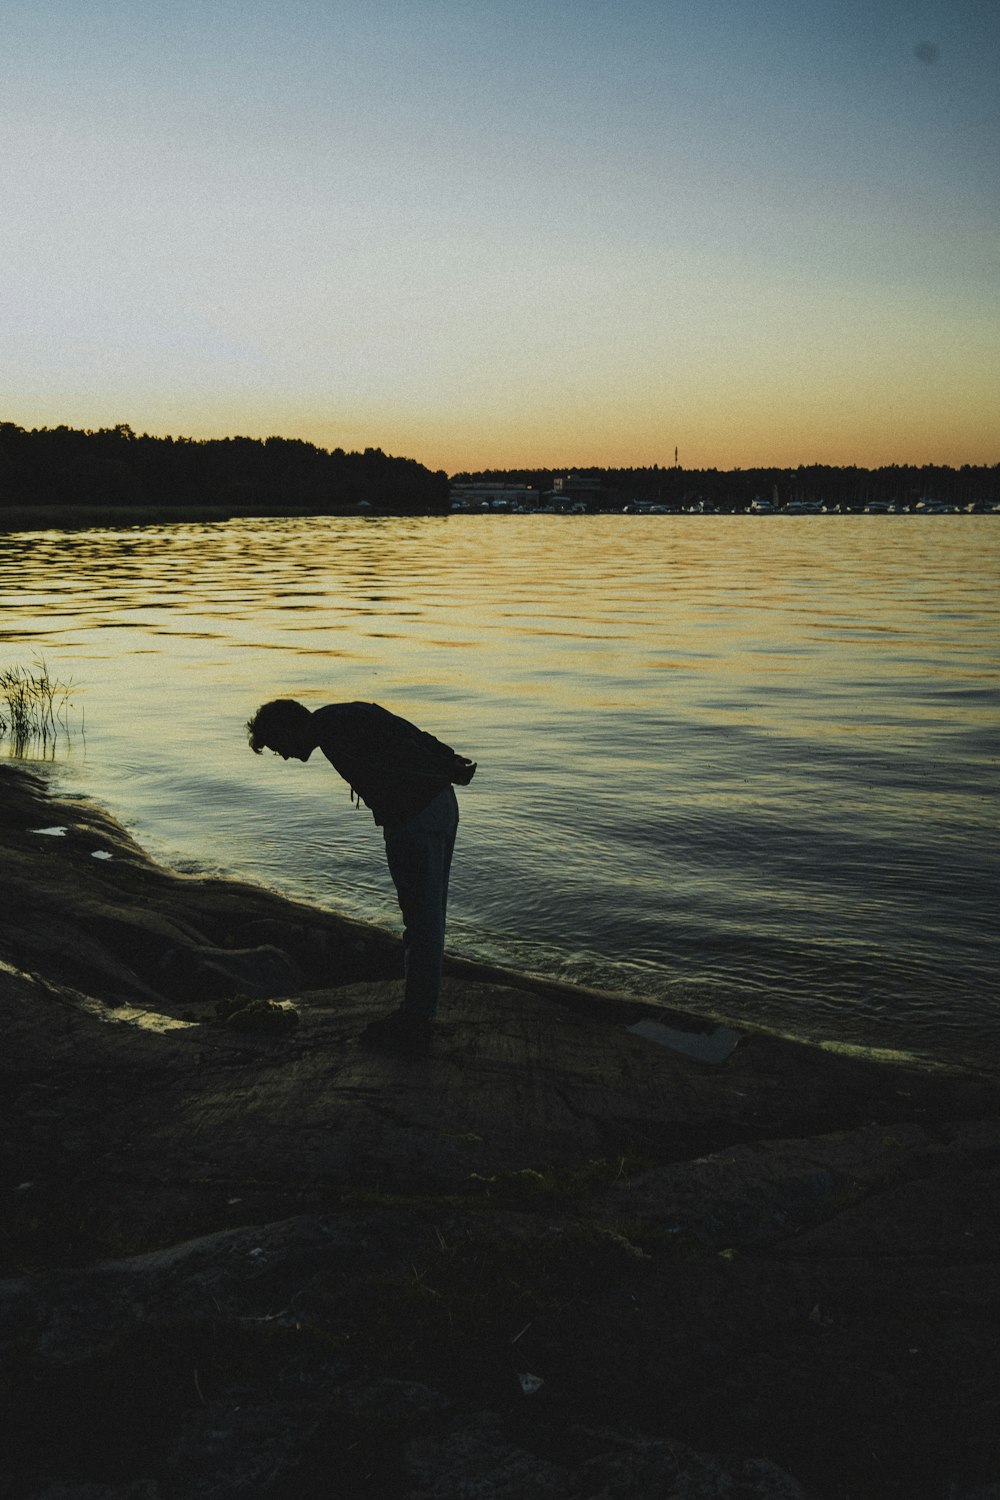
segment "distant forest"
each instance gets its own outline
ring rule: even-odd
[[[304,441],[274,437],[260,440],[243,437],[204,440],[136,435],[127,424],[88,432],[64,426],[27,430],[11,423],[0,423],[0,506],[224,507],[235,511],[274,507],[322,514],[365,509],[412,515],[447,511],[450,486],[444,472],[434,473],[412,459],[391,457],[372,447],[362,452],[328,451]]]
[[[817,502],[857,511],[874,502],[913,504],[923,499],[974,508],[1000,500],[1000,465],[963,467],[891,465],[875,469],[805,464],[796,468],[714,469],[697,470],[655,466],[640,468],[602,468],[490,470],[452,475],[453,482],[529,485],[543,494],[552,490],[555,478],[569,474],[601,480],[602,504],[612,508],[636,502],[682,508],[702,503],[706,509],[722,511],[744,510],[757,498],[785,505],[793,501]]]
[[[93,431],[62,426],[29,430],[0,421],[0,506],[222,507],[234,512],[276,509],[327,515],[366,509],[395,514],[440,514],[449,510],[449,478],[411,459],[392,457],[373,447],[358,453],[323,449],[300,439],[236,437],[204,440],[137,435],[125,424]],[[452,482],[530,485],[541,495],[553,489],[556,477],[572,474],[601,481],[597,505],[613,509],[635,502],[682,508],[700,504],[710,510],[743,510],[756,498],[779,502],[815,501],[853,511],[877,500],[906,504],[930,500],[974,508],[1000,500],[1000,466],[888,466],[876,469],[806,465],[793,469],[695,470],[654,465],[634,468],[564,468],[489,470],[453,475]]]

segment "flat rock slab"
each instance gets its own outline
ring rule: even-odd
[[[689,1161],[742,1143],[815,1136],[877,1118],[859,1179],[899,1159],[891,1132],[940,1122],[946,1102],[972,1118],[992,1095],[980,1080],[946,1087],[943,1080],[869,1068],[821,1051],[753,1036],[718,1070],[635,1037],[623,1026],[581,1016],[559,1001],[488,981],[446,979],[441,1034],[428,1058],[401,1058],[366,1051],[357,1040],[368,1019],[399,1004],[399,981],[371,981],[295,997],[301,1020],[291,1033],[259,1038],[206,1021],[156,1030],[155,1019],[124,1020],[92,998],[10,971],[0,974],[0,1020],[8,1045],[3,1066],[15,1113],[6,1136],[7,1171],[22,1208],[37,1204],[41,1221],[55,1181],[62,1216],[73,1198],[77,1222],[94,1244],[137,1249],[242,1219],[321,1209],[346,1188],[384,1192],[487,1194],[518,1183],[524,1192],[599,1165],[598,1184],[627,1167],[631,1193],[621,1212],[641,1212],[654,1179],[634,1176],[645,1161]],[[766,1217],[765,1153],[747,1148],[734,1175],[745,1202],[749,1182],[758,1181],[756,1212]],[[847,1167],[835,1174],[801,1147],[801,1194],[850,1177]],[[718,1163],[690,1170],[689,1199],[719,1198],[724,1183]],[[667,1178],[671,1196],[681,1192],[676,1175]]]

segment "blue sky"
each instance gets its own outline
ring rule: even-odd
[[[165,4],[13,2],[5,8],[5,84],[0,101],[0,255],[0,417],[27,425],[128,423],[141,432],[295,434],[329,446],[380,446],[450,471],[493,465],[669,462],[676,443],[689,466],[813,462],[1000,462],[999,10],[978,0],[818,4],[805,1],[615,3],[338,3],[207,0]]]

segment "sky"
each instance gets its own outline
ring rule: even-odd
[[[302,0],[4,0],[0,81],[0,420],[202,437],[282,435],[349,450],[376,446],[443,470],[669,464],[726,469],[767,464],[1000,463],[1000,6],[986,0]]]

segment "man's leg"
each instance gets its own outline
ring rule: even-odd
[[[449,877],[458,821],[457,801],[453,788],[447,787],[420,813],[405,823],[384,829],[387,860],[404,921],[404,958],[405,986],[402,1012],[415,1021],[431,1021],[436,1013],[441,984]]]

